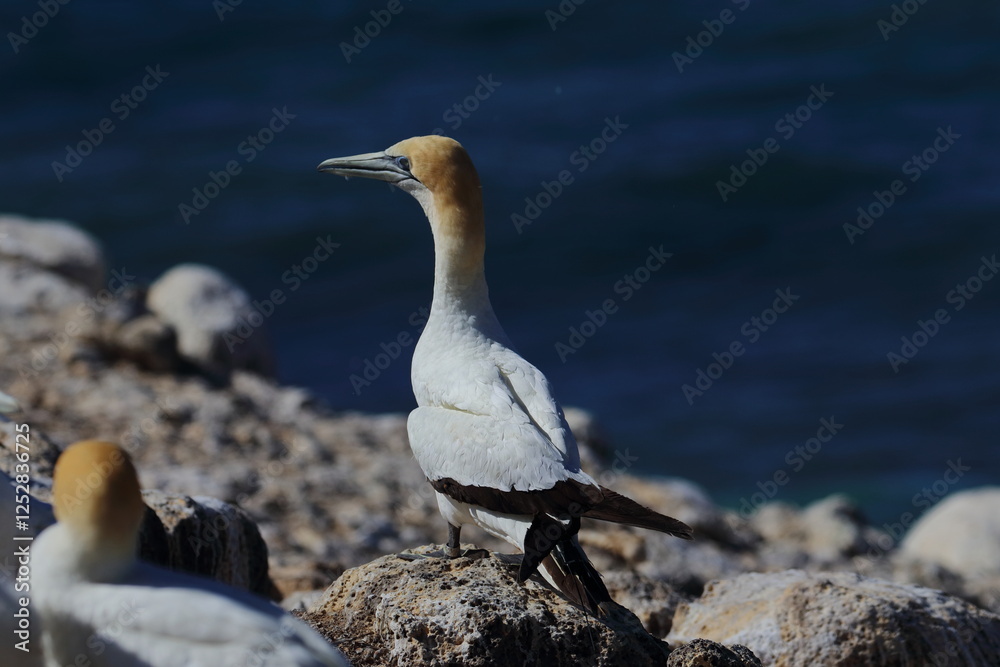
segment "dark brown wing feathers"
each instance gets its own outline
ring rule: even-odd
[[[693,539],[691,528],[684,523],[676,519],[656,512],[624,496],[602,486],[604,497],[602,501],[584,512],[584,517],[612,522],[659,531],[684,539]]]
[[[458,501],[502,513],[531,516],[543,513],[559,518],[585,517],[664,532],[685,539],[693,539],[690,527],[678,520],[659,513],[605,487],[596,488],[573,480],[562,480],[549,489],[534,491],[502,490],[479,486],[463,485],[450,478],[443,478],[438,480],[430,480],[431,485],[438,491]]]

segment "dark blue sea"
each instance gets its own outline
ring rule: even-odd
[[[954,490],[997,482],[1000,465],[1000,266],[1000,5],[969,0],[817,3],[720,0],[693,3],[527,2],[488,3],[385,1],[354,3],[229,1],[107,2],[16,0],[1,5],[0,210],[75,221],[104,241],[111,263],[150,281],[174,264],[195,261],[219,267],[261,300],[280,289],[285,299],[267,320],[284,382],[308,387],[338,410],[409,411],[411,345],[393,345],[416,336],[432,291],[432,243],[418,204],[382,183],[338,179],[314,171],[325,158],[380,150],[408,136],[442,132],[464,143],[478,166],[488,215],[487,268],[495,310],[521,353],[547,373],[561,402],[593,411],[618,447],[636,457],[632,472],[691,478],[731,508],[772,498],[805,504],[837,490],[850,494],[876,522],[889,522]],[[319,237],[340,245],[325,262],[309,262]]]

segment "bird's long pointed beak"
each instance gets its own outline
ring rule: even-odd
[[[317,166],[317,171],[350,177],[362,177],[385,181],[391,183],[396,183],[413,177],[396,163],[397,157],[388,155],[384,152],[376,152],[345,157],[328,159]]]

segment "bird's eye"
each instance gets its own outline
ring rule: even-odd
[[[405,156],[400,156],[396,158],[396,164],[402,169],[409,172],[411,167],[409,159]]]

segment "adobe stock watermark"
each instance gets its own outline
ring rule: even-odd
[[[71,341],[87,331],[90,324],[113,303],[135,282],[136,276],[128,273],[126,267],[112,270],[107,286],[79,304],[71,316],[59,330],[52,331],[48,336],[49,342],[35,347],[31,350],[28,363],[22,362],[18,370],[20,378],[36,378],[41,375]]]
[[[236,8],[242,4],[243,0],[213,0],[212,6],[216,13],[217,17],[220,22],[224,22],[226,15],[233,12]]]
[[[81,130],[82,139],[74,145],[66,145],[63,161],[52,161],[51,166],[58,181],[62,182],[65,176],[81,165],[84,159],[103,143],[105,137],[115,131],[117,127],[112,117],[103,117],[94,128]],[[125,121],[138,106],[169,76],[169,72],[162,71],[158,63],[156,66],[147,66],[143,77],[134,87],[115,98],[109,105],[109,110],[119,122]]]
[[[523,232],[524,227],[531,225],[555,200],[561,196],[567,187],[575,182],[575,177],[569,169],[562,169],[552,181],[540,181],[541,190],[534,196],[525,198],[525,208],[523,213],[514,213],[509,217],[519,235]],[[585,172],[611,144],[615,142],[630,125],[620,122],[620,116],[615,115],[614,119],[606,116],[604,125],[598,135],[585,144],[581,144],[568,158],[569,163],[576,167],[577,174]]]
[[[689,405],[693,405],[695,397],[703,396],[723,374],[733,366],[736,359],[745,353],[748,345],[756,343],[765,332],[776,323],[780,315],[786,313],[801,296],[792,293],[790,287],[783,289],[775,289],[776,296],[770,307],[764,309],[759,316],[753,316],[741,325],[740,332],[747,340],[746,344],[739,338],[733,340],[721,353],[713,352],[712,357],[714,361],[709,363],[705,369],[700,368],[696,369],[694,385],[688,384],[682,385],[681,390]]]
[[[566,363],[568,356],[577,352],[607,323],[609,317],[619,311],[619,303],[613,296],[603,300],[596,310],[585,310],[583,321],[578,325],[568,327],[569,335],[565,342],[556,341],[554,348],[562,363]],[[673,253],[664,252],[662,243],[659,247],[649,246],[647,256],[641,264],[613,284],[613,293],[621,295],[621,303],[629,301],[650,279],[652,274],[660,270]]]
[[[341,41],[339,47],[348,64],[368,46],[376,38],[381,34],[383,29],[389,26],[395,16],[399,15],[405,8],[400,0],[389,0],[384,9],[370,11],[373,20],[355,26],[353,32],[353,38],[351,42]]]
[[[862,235],[895,204],[898,198],[907,192],[907,187],[903,180],[897,179],[891,182],[886,191],[873,190],[874,201],[857,209],[858,216],[855,224],[844,223],[843,228],[849,242],[853,245],[857,237]],[[950,125],[946,128],[938,127],[936,136],[929,146],[903,163],[901,170],[911,183],[918,181],[938,160],[942,154],[948,151],[961,136],[953,131]]]
[[[925,487],[911,497],[911,506],[916,509],[923,510],[929,509],[947,495],[953,486],[957,485],[967,472],[971,471],[973,467],[962,464],[961,457],[953,460],[949,459],[945,463],[945,468],[940,478]],[[894,548],[899,541],[922,512],[916,512],[906,511],[901,514],[896,521],[887,522],[882,526],[884,533],[874,540],[868,543],[867,558],[874,559],[883,556]]]
[[[236,152],[243,160],[231,159],[217,172],[210,169],[207,181],[200,187],[193,187],[191,203],[181,202],[178,206],[178,211],[186,224],[190,224],[191,218],[199,216],[221,192],[231,184],[232,180],[242,172],[244,166],[253,162],[258,156],[298,115],[289,113],[286,106],[281,109],[273,108],[271,118],[256,132],[248,136],[236,146]]]
[[[399,358],[403,350],[414,344],[427,322],[430,314],[430,306],[424,306],[410,313],[406,321],[411,329],[402,329],[391,341],[378,343],[381,351],[361,361],[361,374],[352,373],[348,379],[356,396],[360,395],[363,389],[371,386],[394,361]]]
[[[888,41],[891,36],[907,23],[910,17],[917,13],[928,0],[904,0],[903,2],[891,5],[891,12],[888,19],[879,19],[876,24],[884,41]]]
[[[845,426],[837,422],[835,416],[819,419],[820,424],[815,436],[809,438],[802,444],[788,450],[783,459],[788,468],[782,467],[777,468],[768,480],[758,481],[756,485],[759,490],[746,497],[740,497],[739,515],[747,520],[764,505],[776,496],[781,488],[787,485],[791,478],[791,474],[800,472],[806,464],[820,453],[824,445],[829,443]]]
[[[752,148],[745,150],[749,158],[738,164],[734,163],[730,166],[730,175],[726,181],[718,180],[715,184],[722,201],[726,202],[730,196],[738,191],[762,167],[767,163],[771,155],[778,152],[782,146],[776,137],[770,137],[765,140],[760,148]],[[790,140],[813,116],[835,93],[827,90],[824,84],[810,86],[810,93],[805,102],[775,121],[774,130],[786,141]]]
[[[909,363],[940,331],[941,327],[951,321],[951,315],[946,308],[937,308],[928,320],[917,319],[915,331],[910,335],[901,337],[901,346],[898,351],[887,352],[887,359],[894,373],[898,373],[902,366]],[[990,257],[982,256],[980,264],[975,272],[948,292],[945,297],[945,303],[953,305],[953,312],[961,311],[983,288],[987,282],[991,281],[1000,271],[1000,265],[995,254]]]
[[[683,74],[684,67],[691,64],[704,53],[705,49],[709,48],[723,34],[725,27],[732,24],[738,15],[732,9],[726,8],[721,11],[718,18],[703,20],[702,25],[706,28],[695,35],[689,35],[686,40],[684,52],[674,51],[671,57],[679,73]],[[750,0],[730,0],[741,13],[750,6]]]
[[[316,237],[316,243],[311,252],[281,274],[281,283],[289,287],[287,292],[281,288],[273,288],[265,299],[251,301],[251,311],[245,316],[240,317],[234,330],[225,333],[222,338],[229,352],[234,352],[235,348],[243,343],[273,315],[277,308],[286,302],[288,295],[295,292],[318,270],[320,265],[331,257],[334,251],[340,247],[339,243],[332,242],[330,234],[325,237]]]
[[[490,98],[497,88],[501,87],[503,82],[495,81],[492,73],[485,76],[480,75],[477,79],[478,84],[470,95],[466,96],[462,101],[454,104],[443,113],[442,120],[448,124],[450,130],[456,130],[475,112],[480,108],[481,103]],[[444,128],[436,128],[432,134],[444,135]]]
[[[19,33],[8,32],[7,37],[15,55],[19,53],[20,49],[36,36],[40,30],[46,27],[51,19],[55,18],[63,6],[69,4],[70,0],[40,0],[37,4],[39,11],[22,17]]]
[[[555,9],[547,9],[544,14],[550,28],[553,32],[556,31],[560,23],[564,23],[568,18],[574,14],[576,10],[580,5],[584,4],[586,0],[561,0]]]

